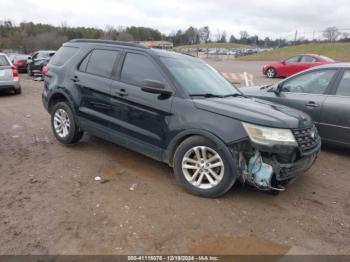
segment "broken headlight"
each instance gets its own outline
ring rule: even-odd
[[[291,146],[297,146],[297,142],[296,142],[295,138],[290,129],[273,128],[255,125],[254,124],[242,123],[245,129],[248,134],[251,141],[256,144],[268,146],[282,145]]]

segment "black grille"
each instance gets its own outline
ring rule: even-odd
[[[298,144],[298,146],[301,152],[307,152],[317,147],[320,141],[320,138],[317,131],[316,127],[312,127],[310,128],[300,129],[296,129],[292,130]]]

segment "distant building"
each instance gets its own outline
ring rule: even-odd
[[[150,48],[167,49],[171,49],[173,48],[173,44],[172,42],[164,41],[140,41],[137,43],[139,43],[145,46],[146,47]]]

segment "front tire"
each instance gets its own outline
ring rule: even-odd
[[[267,77],[270,78],[275,78],[276,74],[276,70],[273,68],[269,68],[266,72]]]
[[[232,173],[227,154],[216,144],[210,140],[200,136],[192,136],[180,144],[175,153],[174,158],[174,171],[178,184],[181,186],[187,191],[192,194],[204,197],[218,197],[226,193],[233,185],[235,181],[235,177]]]
[[[83,131],[81,131],[78,127],[71,109],[69,105],[65,102],[59,102],[52,107],[51,114],[51,124],[53,132],[55,136],[58,141],[64,144],[72,144],[76,143],[80,140],[83,135]]]

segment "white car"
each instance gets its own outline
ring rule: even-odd
[[[19,79],[19,73],[17,69],[12,63],[6,54],[0,53],[0,91],[5,90],[15,91],[13,92],[16,94],[20,94],[21,92],[21,87]]]

